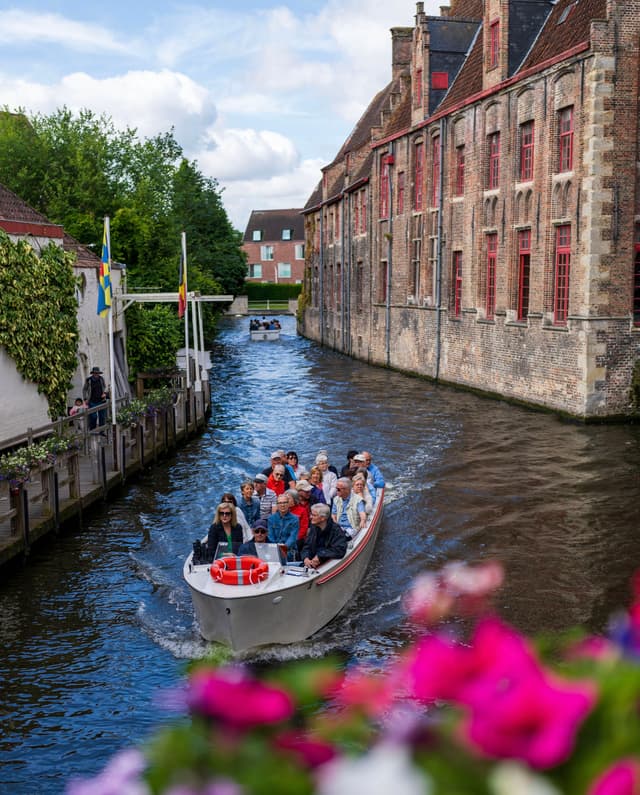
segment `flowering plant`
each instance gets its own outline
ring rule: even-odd
[[[0,456],[0,480],[9,480],[12,487],[17,486],[29,480],[30,472],[32,468],[45,463],[55,464],[57,456],[77,446],[76,442],[73,438],[53,435],[44,439]]]
[[[139,421],[147,412],[147,406],[146,402],[137,398],[131,400],[124,406],[118,410],[116,417],[116,422],[121,425],[125,426],[130,425],[136,425]]]
[[[164,410],[173,405],[173,394],[166,386],[149,391],[144,399],[135,398],[131,400],[117,412],[116,418],[116,422],[121,425],[136,425],[143,416],[153,417],[160,413]]]
[[[640,795],[640,576],[634,580],[632,608],[615,616],[605,636],[592,638],[579,631],[532,642],[491,613],[488,600],[503,579],[500,567],[492,563],[473,566],[450,564],[439,573],[421,575],[403,602],[409,618],[421,630],[419,640],[380,670],[357,668],[341,672],[335,662],[303,662],[258,674],[234,664],[195,663],[179,700],[189,716],[155,736],[143,752],[130,750],[119,754],[95,780],[70,782],[67,795],[104,795],[114,792],[136,795],[226,795],[290,793],[393,795]]]

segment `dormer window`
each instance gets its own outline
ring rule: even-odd
[[[283,229],[282,232],[282,240],[284,240],[288,241],[292,239],[293,231],[292,229]]]
[[[263,237],[262,236],[262,230],[253,230],[252,233],[252,241],[257,242],[258,242],[262,241]]]

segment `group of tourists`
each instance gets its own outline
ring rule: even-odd
[[[260,319],[256,318],[252,318],[250,321],[250,330],[260,330],[281,329],[280,321],[276,318],[272,318],[271,320],[267,320],[264,316]]]
[[[328,559],[345,557],[348,544],[365,526],[374,508],[378,489],[386,485],[382,475],[368,451],[348,450],[346,463],[339,472],[330,462],[326,449],[318,451],[313,465],[308,469],[300,464],[296,451],[277,450],[272,453],[269,467],[241,483],[239,497],[228,491],[222,495],[209,530],[205,550],[198,545],[198,556],[203,563],[212,561],[219,543],[227,544],[226,549],[238,555],[258,555],[257,545],[264,543],[279,544],[283,561],[297,561],[310,568],[316,568]]]

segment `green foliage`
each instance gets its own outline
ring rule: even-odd
[[[128,353],[130,370],[135,373],[162,368],[175,368],[175,354],[183,343],[183,324],[174,308],[163,305],[157,305],[147,309],[135,304],[127,311]]]
[[[27,242],[21,241],[15,244],[0,230],[0,346],[4,347],[23,377],[38,385],[38,390],[48,400],[50,417],[54,419],[66,413],[66,399],[77,364],[77,301],[75,296],[72,257],[57,246],[50,245],[38,256]]]
[[[269,300],[284,301],[298,297],[302,289],[302,284],[278,284],[250,282],[245,283],[247,297],[249,301],[264,301]]]
[[[113,260],[126,264],[130,291],[177,291],[182,230],[187,233],[188,265],[188,289],[206,294],[238,294],[243,290],[246,267],[241,234],[232,227],[222,203],[222,192],[216,180],[204,177],[195,162],[187,162],[171,131],[141,141],[133,129],[117,130],[110,118],[85,109],[76,114],[64,107],[47,116],[39,113],[28,118],[22,113],[0,112],[0,181],[50,220],[61,225],[75,238],[100,250],[104,215],[111,217],[111,251]],[[142,328],[148,329],[158,323],[158,315],[141,321],[139,313],[129,308],[126,320],[135,327],[129,341],[130,365],[134,373],[140,365],[158,367],[177,350],[163,350],[165,356],[156,362],[150,357],[154,347]],[[213,304],[203,308],[204,337],[211,338],[217,314]],[[160,323],[165,332],[170,323]],[[164,343],[174,338],[165,334]]]

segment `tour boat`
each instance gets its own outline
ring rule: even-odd
[[[281,327],[279,323],[275,328],[266,326],[261,323],[254,327],[253,322],[250,325],[250,339],[253,341],[271,341],[280,339]]]
[[[327,560],[316,570],[293,564],[281,565],[276,544],[257,544],[260,567],[240,569],[243,558],[232,558],[233,571],[228,572],[231,578],[248,584],[226,584],[220,581],[222,561],[194,565],[192,552],[184,564],[183,575],[190,589],[201,635],[207,640],[226,644],[235,651],[242,651],[269,644],[287,644],[305,640],[331,621],[350,600],[367,571],[380,527],[383,511],[384,489],[378,489],[376,503],[366,525],[348,544],[347,553],[343,558]]]

